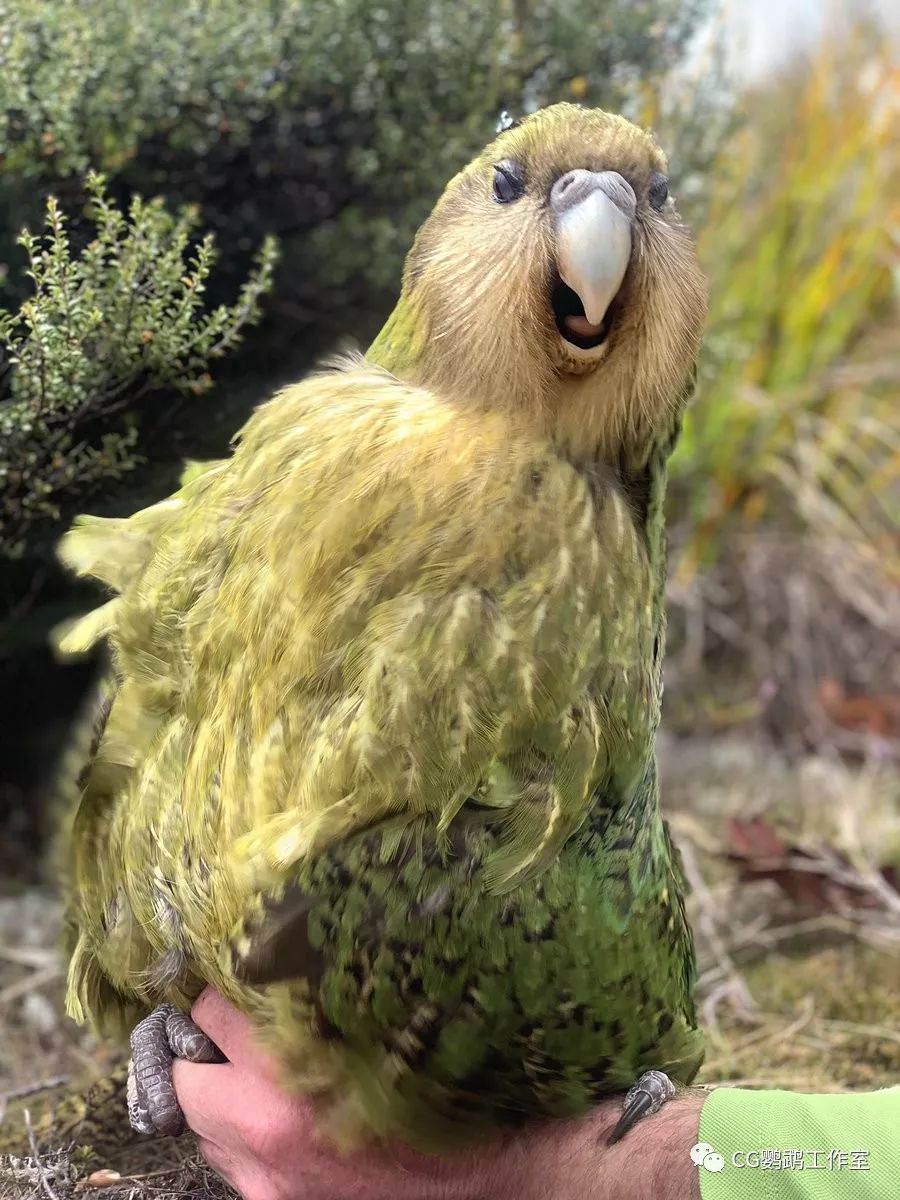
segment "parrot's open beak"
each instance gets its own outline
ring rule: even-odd
[[[550,193],[550,206],[555,218],[557,249],[557,274],[551,298],[558,330],[569,344],[584,353],[596,349],[606,341],[611,322],[611,308],[625,276],[632,252],[632,224],[636,207],[635,192],[621,175],[613,171],[596,172],[580,169],[567,172],[556,181]]]

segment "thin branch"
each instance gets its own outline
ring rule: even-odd
[[[65,1074],[61,1074],[27,1084],[0,1094],[0,1105],[28,1097],[43,1091],[55,1089],[68,1083],[71,1077]]]
[[[753,1015],[756,1005],[745,979],[738,969],[719,931],[715,916],[716,906],[700,869],[693,846],[686,842],[680,842],[679,847],[686,877],[697,902],[698,924],[716,959],[721,973],[729,982],[717,988],[707,997],[703,1005],[704,1022],[714,1034],[718,1034],[718,1024],[716,1010],[718,1003],[729,995],[736,1003],[736,1007],[744,1014]]]
[[[4,1008],[13,1001],[56,980],[60,975],[60,968],[56,963],[46,966],[35,971],[30,975],[0,990],[0,1009]]]
[[[815,1007],[811,995],[804,998],[800,1015],[787,1025],[778,1022],[774,1030],[769,1027],[757,1030],[735,1044],[729,1045],[726,1054],[705,1063],[705,1069],[714,1070],[728,1066],[747,1051],[777,1040],[787,1043],[811,1022],[815,1014]]]
[[[19,965],[36,968],[44,967],[56,961],[55,950],[39,947],[10,946],[0,943],[0,959]]]
[[[47,1178],[47,1174],[37,1148],[36,1140],[31,1120],[30,1111],[26,1108],[23,1115],[33,1158],[37,1166],[43,1191],[49,1200],[60,1200],[53,1190]]]

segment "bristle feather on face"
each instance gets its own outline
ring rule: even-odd
[[[533,424],[574,457],[613,457],[646,439],[673,419],[698,349],[705,312],[705,286],[691,238],[669,202],[658,212],[647,200],[652,182],[667,170],[666,159],[649,134],[618,115],[560,103],[533,114],[503,132],[449,184],[419,233],[407,261],[400,305],[369,357],[406,378],[472,403],[507,411]],[[578,169],[619,172],[637,196],[630,263],[615,303],[615,316],[602,350],[588,358],[573,351],[556,326],[550,296],[557,269],[556,231],[548,197],[552,186],[566,172]],[[498,203],[491,192],[497,162],[513,162],[520,168],[526,192],[513,203]]]

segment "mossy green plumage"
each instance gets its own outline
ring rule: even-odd
[[[645,346],[626,324],[591,377],[569,369],[546,311],[546,238],[535,237],[532,293],[522,265],[508,319],[534,330],[532,372],[510,371],[502,326],[490,343],[473,335],[471,356],[483,355],[481,391],[442,361],[431,271],[441,245],[447,289],[469,225],[471,254],[503,255],[478,237],[481,176],[490,177],[491,149],[452,183],[410,255],[399,311],[366,359],[349,359],[277,395],[247,422],[231,459],[192,465],[176,495],[124,521],[83,518],[62,543],[63,561],[115,589],[113,600],[62,635],[63,649],[74,653],[106,636],[113,654],[115,688],[75,821],[69,1012],[118,1029],[164,1000],[187,1006],[209,982],[249,1013],[282,1064],[284,1083],[312,1093],[324,1126],[347,1145],[372,1132],[435,1150],[534,1114],[575,1114],[652,1066],[688,1082],[702,1057],[692,998],[693,956],[677,863],[660,815],[654,755],[664,627],[662,493],[698,330],[691,298],[673,305],[658,368],[679,386],[624,425],[624,351]],[[534,169],[561,170],[579,137],[593,154],[630,152],[636,190],[661,157],[648,137],[619,119],[557,105],[503,137]],[[631,285],[632,305],[648,304],[640,340],[660,313],[669,283],[653,246],[683,247],[674,217],[661,229],[649,214]],[[596,387],[596,421],[566,416],[590,399]],[[513,391],[498,402],[498,360]],[[633,378],[647,378],[653,364],[640,359]]]

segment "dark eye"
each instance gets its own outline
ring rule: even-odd
[[[510,203],[518,199],[524,194],[525,188],[521,169],[517,163],[507,160],[494,165],[493,195],[495,200],[500,203]]]
[[[668,198],[668,178],[660,173],[654,173],[650,180],[648,191],[648,198],[651,206],[657,210],[661,208]]]

